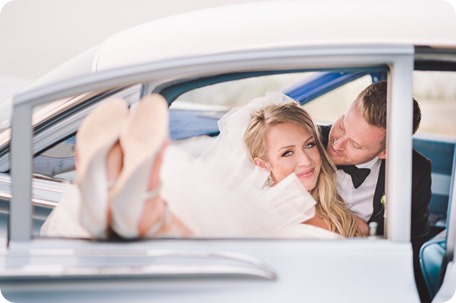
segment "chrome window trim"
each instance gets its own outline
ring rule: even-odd
[[[58,200],[46,200],[41,197],[45,196],[39,192],[51,193],[56,195],[60,197],[63,193],[61,188],[63,184],[62,183],[48,180],[33,180],[33,190],[32,205],[36,206],[40,206],[48,208],[54,208],[58,204]],[[6,188],[11,188],[11,179],[8,175],[0,174],[0,199],[7,200],[11,200],[12,195],[11,191],[6,190]]]
[[[56,275],[64,274],[65,278],[109,278],[114,274],[126,277],[175,277],[179,278],[213,277],[250,277],[271,280],[276,280],[277,274],[267,264],[258,259],[245,254],[223,251],[214,252],[208,251],[147,250],[125,250],[121,251],[109,249],[78,250],[34,248],[29,250],[30,257],[38,258],[43,257],[48,258],[53,256],[59,258],[66,257],[71,258],[76,256],[80,258],[103,258],[106,262],[102,265],[80,266],[82,265],[45,267],[37,265],[31,266],[19,271],[15,268],[3,269],[0,273],[1,279],[13,282],[25,277],[33,279],[51,279]],[[118,261],[124,258],[140,258],[144,259],[141,266],[133,262],[129,266]]]

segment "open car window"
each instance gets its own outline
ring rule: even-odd
[[[231,108],[245,104],[253,98],[264,95],[267,91],[280,90],[300,100],[303,105],[317,124],[331,124],[338,117],[345,112],[358,93],[378,78],[379,70],[375,69],[372,74],[366,73],[354,77],[330,90],[314,88],[310,93],[305,88],[315,86],[316,82],[329,76],[334,78],[344,76],[344,72],[337,71],[281,73],[270,75],[260,75],[223,82],[197,88],[180,95],[177,99],[172,102],[170,109],[170,134],[173,144],[178,144],[184,148],[188,146],[194,154],[200,154],[213,140],[203,140],[195,141],[190,139],[195,137],[208,136],[214,138],[218,133],[218,120]],[[437,123],[428,123],[437,117],[451,117],[451,94],[448,90],[444,90],[437,94],[440,79],[447,79],[448,73],[428,72],[415,72],[415,94],[422,107],[423,119],[419,132],[447,132],[451,132],[453,123],[441,121]],[[447,209],[452,155],[442,155],[435,151],[433,139],[418,139],[414,139],[414,146],[429,158],[434,159],[433,178],[434,178],[430,220],[435,233],[445,226]],[[74,134],[56,143],[50,142],[51,147],[44,150],[34,158],[34,172],[36,178],[60,182],[74,182],[75,178],[74,156],[75,146],[75,136]],[[128,97],[133,105],[139,99],[140,87],[129,89]],[[431,90],[424,89],[425,85],[431,86]]]
[[[311,107],[313,103],[324,104],[324,106],[320,105],[320,113],[324,114],[331,110],[333,117],[341,114],[346,107],[359,92],[372,82],[374,74],[378,74],[379,69],[375,68],[372,75],[367,71],[356,71],[356,76],[351,77],[351,71],[331,71],[287,72],[272,74],[260,74],[216,83],[191,90],[179,96],[170,106],[170,129],[171,145],[177,145],[195,155],[201,154],[213,141],[218,134],[218,120],[231,108],[244,105],[256,97],[260,97],[272,90],[279,90],[295,98],[303,104],[304,108]],[[45,149],[34,158],[34,171],[36,179],[47,179],[62,182],[74,183],[75,177],[74,155],[75,151],[75,135],[73,134],[47,149]],[[322,85],[321,81],[333,81],[334,89],[320,89],[315,83]],[[138,100],[139,92],[134,91],[134,95]],[[132,107],[136,107],[135,100],[132,100]],[[344,82],[337,82],[341,78],[345,78]],[[314,114],[318,116],[318,111]]]

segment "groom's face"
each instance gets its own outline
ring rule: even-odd
[[[337,165],[355,165],[367,162],[378,156],[379,158],[384,159],[386,155],[384,144],[386,133],[385,129],[370,125],[364,118],[355,101],[344,115],[337,119],[330,130],[328,142],[327,151],[332,161]]]

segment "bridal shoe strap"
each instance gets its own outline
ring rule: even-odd
[[[162,186],[158,185],[156,189],[146,192],[144,199],[144,201],[146,201],[158,195],[160,191],[160,187]]]

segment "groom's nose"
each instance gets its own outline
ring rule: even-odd
[[[345,147],[347,139],[346,140],[345,135],[334,140],[333,145],[333,149],[338,150],[343,150]]]

